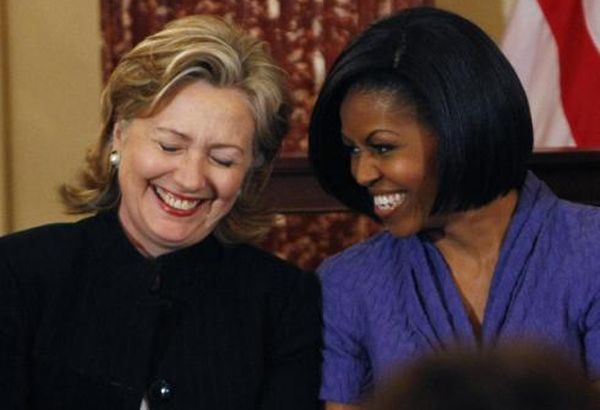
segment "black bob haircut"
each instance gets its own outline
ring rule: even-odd
[[[432,132],[437,141],[437,157],[438,189],[431,213],[448,213],[480,207],[513,189],[522,187],[527,171],[527,162],[531,154],[533,142],[533,129],[526,94],[513,68],[495,44],[479,27],[458,15],[435,8],[422,7],[406,9],[375,23],[351,42],[335,61],[326,78],[312,114],[309,132],[309,154],[316,176],[324,190],[352,209],[374,217],[372,202],[365,187],[360,186],[351,175],[350,156],[341,139],[340,105],[350,89],[390,93],[399,103],[415,109],[418,120]]]

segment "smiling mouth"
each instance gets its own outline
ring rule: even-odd
[[[197,199],[185,198],[174,194],[158,186],[153,185],[154,191],[159,199],[166,205],[170,208],[180,213],[191,213],[202,203],[202,199]]]
[[[405,192],[400,193],[396,192],[396,193],[376,195],[373,196],[373,201],[375,210],[386,214],[392,211],[397,208],[405,202],[407,195]]]

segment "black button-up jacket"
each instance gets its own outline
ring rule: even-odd
[[[5,409],[33,409],[138,410],[145,396],[151,409],[204,409],[219,410],[268,409],[305,410],[318,408],[317,393],[319,381],[320,310],[318,282],[313,274],[305,273],[262,251],[246,245],[226,246],[210,236],[199,244],[151,260],[143,258],[125,237],[115,212],[106,212],[76,223],[49,225],[0,238],[0,408]]]

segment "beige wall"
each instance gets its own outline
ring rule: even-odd
[[[0,234],[49,222],[71,219],[62,213],[55,189],[64,181],[72,180],[74,173],[81,166],[86,147],[94,140],[99,126],[99,99],[101,83],[99,0],[0,0]],[[462,14],[478,23],[496,39],[500,39],[505,22],[505,12],[514,0],[436,0],[438,6]]]
[[[513,4],[517,0],[435,0],[436,6],[447,10],[453,11],[473,21],[486,31],[496,42],[500,42],[506,22],[506,16],[508,15]]]
[[[62,212],[55,190],[61,182],[70,180],[80,165],[87,146],[94,140],[99,124],[98,104],[101,82],[99,0],[2,0],[4,16],[0,16],[3,50],[0,55],[4,60],[4,70],[0,72],[3,86],[0,123],[3,130],[1,149],[8,152],[8,161],[2,161],[0,181],[7,183],[0,186],[0,211],[4,217],[0,228],[4,231],[21,229],[43,223],[68,219]]]
[[[8,202],[7,194],[7,173],[8,171],[6,154],[7,150],[7,134],[8,134],[6,117],[8,112],[6,112],[7,106],[6,101],[7,97],[6,76],[6,68],[5,64],[6,60],[5,56],[6,48],[6,26],[5,3],[0,0],[0,235],[8,230],[8,210],[7,206]]]

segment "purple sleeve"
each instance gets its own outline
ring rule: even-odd
[[[355,403],[359,402],[364,392],[371,384],[371,373],[368,357],[363,342],[365,312],[360,309],[361,304],[355,287],[348,283],[352,281],[350,272],[345,271],[343,263],[335,263],[330,260],[318,270],[322,280],[323,302],[324,330],[323,368],[320,395],[321,400],[342,403]]]
[[[596,298],[592,304],[585,317],[584,330],[585,331],[583,341],[587,373],[589,378],[594,381],[600,381],[600,298]]]

